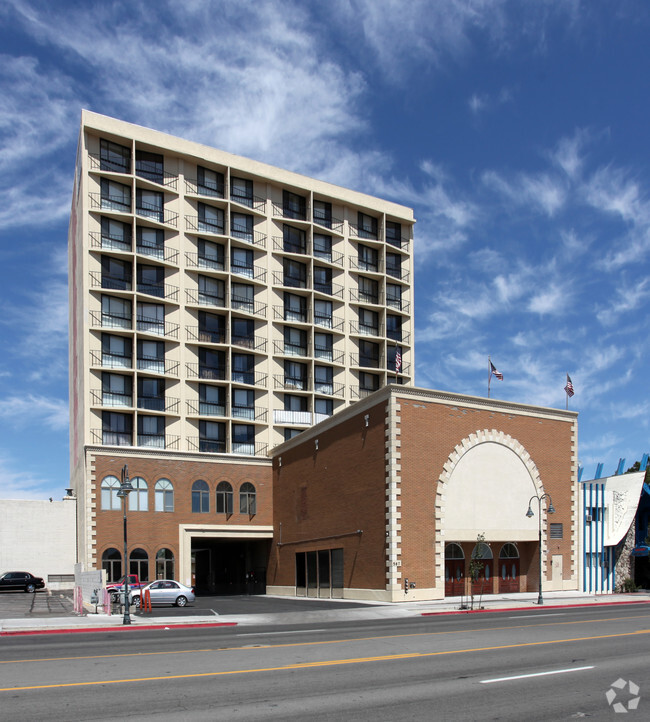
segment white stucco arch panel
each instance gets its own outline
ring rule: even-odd
[[[497,433],[496,438],[486,432],[478,432],[462,442],[450,456],[439,486],[440,501],[444,511],[440,519],[445,538],[450,541],[475,541],[478,533],[484,533],[486,541],[536,541],[538,537],[538,509],[534,508],[535,515],[531,518],[525,517],[529,501],[532,496],[543,492],[537,469],[521,444],[507,435]]]

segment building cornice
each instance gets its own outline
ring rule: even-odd
[[[113,447],[85,445],[86,454],[93,454],[97,456],[116,456],[122,458],[126,457],[146,459],[150,458],[157,459],[163,464],[165,460],[174,461],[188,461],[204,463],[253,466],[271,466],[272,458],[266,456],[262,457],[245,455],[225,454],[214,454],[203,452],[193,452],[171,451],[159,449],[145,449],[138,447],[127,447],[123,446]]]

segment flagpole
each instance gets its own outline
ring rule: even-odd
[[[491,360],[489,355],[488,357],[488,392],[487,397],[490,398],[490,392],[491,372]]]
[[[566,375],[567,379],[567,386],[565,387],[566,403],[566,410],[568,410],[569,393],[568,392],[568,382],[569,376],[567,371]]]

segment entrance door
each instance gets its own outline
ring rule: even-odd
[[[499,593],[516,593],[520,591],[520,583],[519,579],[520,573],[520,562],[518,549],[515,544],[509,543],[505,543],[502,548],[499,557]]]
[[[488,544],[481,542],[475,546],[472,555],[472,560],[475,570],[471,583],[471,590],[473,595],[481,595],[492,594],[494,590],[493,583],[493,579],[494,563],[492,551]]]
[[[465,563],[464,554],[461,546],[456,543],[448,543],[445,549],[445,596],[462,596],[465,592],[464,586],[465,582]]]

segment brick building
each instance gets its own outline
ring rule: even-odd
[[[467,567],[472,554],[479,556],[482,569],[473,585],[476,594],[538,590],[538,513],[542,511],[544,589],[578,589],[577,413],[415,388],[387,387],[273,450],[274,541],[267,577],[267,590],[272,593],[376,599],[386,601],[440,598],[468,593]],[[539,504],[533,497],[550,494],[556,513],[547,515],[547,499]],[[475,550],[479,533],[485,536],[478,555]],[[532,500],[533,517],[525,514]]]

